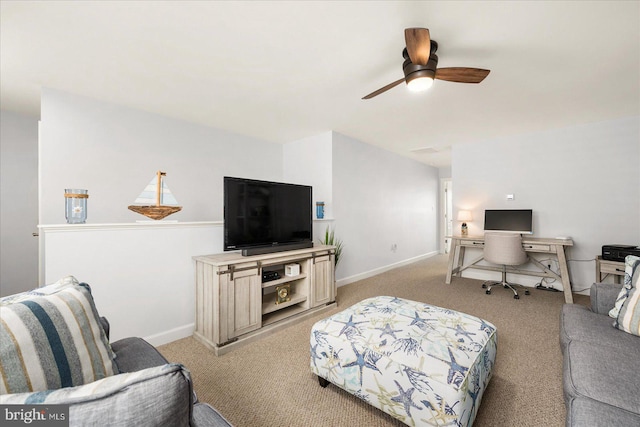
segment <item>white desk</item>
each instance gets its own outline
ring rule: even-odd
[[[547,277],[559,280],[562,284],[566,303],[573,303],[572,293],[568,267],[564,247],[573,246],[572,239],[536,238],[524,236],[523,241],[523,246],[526,252],[551,254],[556,256],[559,264],[560,274],[554,272],[532,257],[528,259],[541,270],[539,271],[525,270],[507,266],[507,273],[511,273],[541,277]],[[451,283],[452,276],[459,275],[468,268],[496,271],[503,271],[499,266],[476,265],[483,260],[483,254],[467,265],[463,265],[466,247],[484,248],[484,236],[446,236],[452,240],[446,279],[447,284]]]

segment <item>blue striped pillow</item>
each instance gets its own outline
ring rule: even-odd
[[[630,255],[625,258],[625,263],[632,268],[626,270],[625,277],[625,287],[628,287],[628,294],[621,307],[614,325],[616,328],[629,333],[640,336],[640,257]]]
[[[88,284],[61,283],[38,289],[34,291],[1,300],[0,314],[0,394],[43,391],[86,384],[118,373],[111,347],[101,326]]]

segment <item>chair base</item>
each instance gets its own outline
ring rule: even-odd
[[[502,275],[502,281],[487,281],[482,284],[482,288],[486,289],[485,293],[489,295],[491,294],[491,288],[497,285],[501,285],[505,288],[511,289],[514,294],[514,299],[519,299],[520,297],[518,293],[515,288],[517,286],[524,288],[524,286],[510,283],[506,281],[506,272],[507,271],[503,270]],[[525,289],[525,295],[530,295],[530,291],[527,289]]]

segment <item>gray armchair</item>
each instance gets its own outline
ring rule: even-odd
[[[144,421],[149,425],[180,425],[230,427],[230,423],[212,407],[208,404],[197,402],[197,398],[194,392],[189,372],[183,366],[176,364],[170,364],[153,346],[143,339],[135,337],[129,337],[111,343],[112,349],[116,355],[116,362],[120,373],[128,373],[139,372],[149,368],[166,366],[166,379],[151,381],[147,384],[143,382],[131,387],[129,398],[122,399],[130,412],[131,421],[135,421],[135,425],[140,425],[138,419],[149,416],[143,412],[136,415],[137,408],[141,406],[141,400],[157,402],[159,407],[165,405],[163,419]],[[89,404],[86,412],[77,407],[77,416],[83,420],[95,415],[95,409]],[[108,338],[110,328],[107,319],[102,317],[101,322]],[[118,413],[123,411],[122,403],[117,403]],[[97,423],[104,419],[103,414],[95,418]],[[123,424],[118,421],[113,424],[134,425],[127,423]],[[153,409],[155,405],[147,406],[147,409]],[[108,407],[115,402],[106,402]],[[183,424],[187,420],[191,420],[190,424]],[[113,407],[107,409],[113,412]]]
[[[1,384],[0,404],[37,405],[69,405],[69,426],[230,426],[229,422],[210,405],[197,402],[189,371],[182,365],[168,362],[152,345],[140,338],[126,338],[109,344],[110,323],[104,318],[98,316],[88,284],[64,283],[1,299],[2,334],[13,336],[14,340],[3,340],[0,350]],[[30,362],[15,365],[22,355],[28,355]],[[55,364],[49,357],[55,355]]]

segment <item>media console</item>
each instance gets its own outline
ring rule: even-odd
[[[221,355],[244,343],[249,342],[310,315],[335,307],[336,290],[334,270],[335,246],[318,245],[311,248],[250,256],[243,256],[237,252],[193,257],[196,271],[196,323],[193,337],[214,351],[216,355]],[[298,274],[290,276],[285,273],[285,265],[297,264],[299,268],[292,269]],[[273,272],[277,272],[278,279],[263,281],[263,273],[270,278],[276,276]]]

